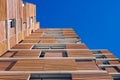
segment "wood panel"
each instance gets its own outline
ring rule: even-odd
[[[67,71],[75,70],[79,70],[77,65],[75,61],[73,60],[66,60],[62,59],[64,60],[60,59],[55,60],[49,59],[51,60],[46,59],[48,60],[45,60],[44,70],[47,71],[59,71],[63,70],[64,71],[69,70]]]
[[[31,49],[32,45],[33,44],[17,44],[13,47],[11,48],[13,49]]]
[[[0,42],[6,39],[6,30],[5,21],[0,21]]]
[[[1,64],[0,69],[0,71],[6,71],[6,69],[10,66],[11,62],[9,61],[0,61],[0,66]]]
[[[9,15],[8,13],[8,18],[11,19],[15,19],[16,17],[16,0],[8,0],[8,7],[9,5],[7,12],[8,10]]]
[[[27,9],[26,4],[23,8],[23,22],[27,22]]]
[[[108,61],[111,65],[114,64],[112,65],[116,64],[120,64],[120,62],[117,60],[109,60],[111,61]]]
[[[24,38],[27,37],[27,30],[25,30],[24,33]]]
[[[106,55],[107,54],[112,54],[107,50],[100,50],[101,53]]]
[[[93,57],[91,58],[95,57],[93,56],[92,52],[91,52],[88,50],[67,50],[68,57]]]
[[[19,43],[22,39],[22,32],[19,32],[18,35],[18,41]]]
[[[30,74],[21,73],[23,74],[16,73],[18,74],[0,74],[0,79],[3,80],[28,80],[30,76]]]
[[[103,65],[103,62],[101,60],[97,60],[96,63],[99,65]]]
[[[20,43],[38,43],[40,41],[38,40],[24,40]]]
[[[38,50],[34,51],[33,50],[27,51],[28,50],[24,51],[19,51],[12,57],[15,58],[39,58],[40,52],[42,51],[36,51]]]
[[[16,22],[17,22],[18,32],[22,32],[22,20],[21,19],[17,19]]]
[[[105,55],[106,58],[117,58],[113,55]]]
[[[77,64],[79,68],[79,70],[99,70],[99,69],[95,63],[94,61],[87,61],[83,60],[81,61],[77,61]]]
[[[34,37],[39,37],[44,33],[33,33],[29,36]]]
[[[51,36],[47,37],[40,37],[36,36],[38,37],[29,36],[29,37],[24,38],[27,39],[40,39],[38,40],[47,39],[54,39],[56,38]]]
[[[42,71],[43,70],[44,60],[21,60],[17,61],[17,62],[11,69],[11,71]],[[33,65],[34,65],[34,66],[33,67]]]
[[[22,7],[22,0],[16,0],[17,6],[17,19],[21,19],[22,17],[22,10],[23,12]]]
[[[11,48],[16,45],[16,36],[15,35],[11,37],[10,38],[10,48]]]
[[[34,28],[34,30],[36,30],[40,28],[40,22],[36,22]]]
[[[62,60],[56,59],[58,60],[51,60],[53,59],[47,60],[49,59],[45,60],[41,59],[42,60],[38,59],[40,60],[21,60],[17,61],[17,62],[11,69],[11,71],[41,71],[45,70],[46,71],[51,70],[49,71],[53,70],[52,71],[58,70],[59,71],[64,70],[62,71],[66,70],[64,71],[69,70],[78,70],[77,64],[76,64],[74,60]],[[35,66],[30,66],[33,65]]]
[[[87,49],[87,47],[83,44],[66,44],[66,49]]]
[[[63,57],[63,53],[59,51],[60,52],[55,51],[57,52],[52,51],[50,52],[45,52],[45,57]]]
[[[10,28],[10,37],[14,36],[15,34],[15,28]]]
[[[7,13],[6,10],[6,0],[0,0],[0,21],[6,20]]]
[[[8,44],[7,40],[0,42],[0,56],[5,52],[6,52],[8,48]]]
[[[8,51],[4,53],[1,57],[6,58],[13,56],[16,52],[17,51]]]
[[[27,50],[23,50],[25,51],[8,51],[1,56],[3,58],[39,58],[39,57],[41,53],[41,51],[37,50],[33,51],[35,50],[29,50],[31,51]]]
[[[95,72],[97,73],[80,73],[82,74],[76,73],[72,74],[72,80],[113,80],[111,76],[107,73],[99,73]]]
[[[113,67],[106,67],[105,70],[109,73],[118,73],[118,71]]]
[[[50,44],[57,44],[59,42],[56,40],[41,40],[40,43],[43,44],[41,43]]]

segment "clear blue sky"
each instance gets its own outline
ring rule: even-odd
[[[31,2],[37,5],[37,20],[41,22],[41,28],[65,28],[63,27],[73,28],[82,39],[83,42],[91,49],[108,49],[114,54],[120,58],[120,0],[25,0],[23,1]]]

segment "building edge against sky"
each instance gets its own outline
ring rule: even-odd
[[[74,31],[74,30],[70,28],[57,29],[50,29],[46,28],[42,29],[38,27],[40,27],[40,23],[36,21],[36,5],[35,5],[31,3],[24,3],[20,0],[0,0],[0,66],[0,79],[5,80],[34,80],[38,79],[43,80],[50,79],[55,80],[53,79],[60,80],[62,79],[67,80],[120,80],[120,64],[119,59],[115,57],[112,53],[107,50],[89,50],[85,44],[81,42],[81,40]]]

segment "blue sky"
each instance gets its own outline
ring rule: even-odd
[[[118,57],[120,58],[120,19],[120,0],[22,0],[26,2],[31,2],[37,5],[37,20],[41,22],[41,28],[62,28],[66,27],[67,28],[73,28],[77,33],[85,44],[91,49],[108,49],[114,54]]]

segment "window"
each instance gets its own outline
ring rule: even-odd
[[[120,78],[114,78],[114,80],[120,80]]]
[[[44,57],[45,56],[45,52],[43,50],[40,55],[40,57]]]
[[[10,28],[14,28],[16,25],[16,20],[15,19],[11,19],[10,21],[9,19],[9,26]]]
[[[53,51],[42,51],[40,57],[68,57],[67,52],[65,51],[57,51],[51,50]]]
[[[92,51],[94,55],[95,54],[103,54],[99,51]]]
[[[32,74],[30,78],[30,80],[72,80],[72,78],[71,74]]]
[[[108,65],[111,64],[107,61],[104,61],[103,63],[104,65]]]
[[[36,44],[38,45],[34,45],[32,49],[65,49],[65,45],[63,44],[48,44],[50,45],[46,44]]]
[[[107,58],[103,55],[98,55],[96,58],[102,59]]]

